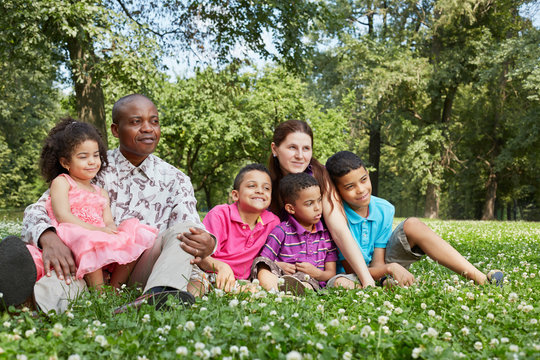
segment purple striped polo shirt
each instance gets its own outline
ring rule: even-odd
[[[330,235],[327,229],[326,230],[320,220],[315,227],[315,232],[309,232],[301,225],[296,220],[293,216],[289,215],[288,219],[282,222],[274,228],[268,237],[260,255],[275,261],[291,263],[303,262],[307,262],[324,271],[325,262],[337,261],[338,257],[337,252],[337,248]]]

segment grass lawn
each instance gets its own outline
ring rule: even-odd
[[[455,221],[428,221],[429,225],[451,243],[476,266],[485,272],[496,267],[506,273],[506,283],[502,289],[491,285],[475,286],[426,258],[410,267],[418,282],[416,286],[389,291],[378,288],[356,291],[334,290],[297,298],[282,294],[265,293],[232,295],[214,292],[200,300],[189,310],[176,305],[173,311],[158,312],[146,304],[140,310],[112,316],[112,309],[136,297],[141,290],[125,289],[118,295],[111,293],[100,296],[94,293],[87,294],[74,303],[70,311],[64,314],[35,315],[27,311],[0,314],[0,358],[79,359],[110,358],[118,359],[201,358],[257,359],[282,358],[290,359],[439,358],[490,358],[507,359],[540,357],[539,317],[540,301],[540,223]],[[20,222],[4,220],[0,225],[0,235],[19,234]]]

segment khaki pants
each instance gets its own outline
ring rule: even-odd
[[[145,291],[153,287],[165,286],[185,291],[192,272],[193,266],[189,261],[194,258],[180,247],[180,242],[176,237],[178,233],[189,232],[189,227],[197,227],[196,223],[188,222],[174,224],[175,225],[159,234],[153,246],[142,254],[131,274],[128,284],[141,284]],[[34,297],[39,308],[46,313],[53,309],[58,313],[65,312],[70,302],[88,289],[84,280],[75,280],[68,286],[65,281],[59,280],[53,270],[51,277],[45,276],[38,281],[34,288]]]

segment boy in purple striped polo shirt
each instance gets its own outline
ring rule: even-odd
[[[280,195],[285,205],[284,207],[288,214],[288,219],[275,227],[268,237],[259,257],[254,260],[252,270],[252,278],[258,278],[262,287],[267,290],[274,290],[291,291],[296,294],[303,294],[305,289],[317,290],[325,286],[327,281],[336,274],[337,248],[321,221],[322,211],[322,198],[319,184],[315,178],[305,173],[298,173],[285,176],[280,182],[279,187]]]

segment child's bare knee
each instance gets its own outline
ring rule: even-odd
[[[403,225],[403,229],[406,235],[408,235],[411,230],[420,226],[425,226],[425,224],[419,219],[415,217],[411,217],[406,219]]]

